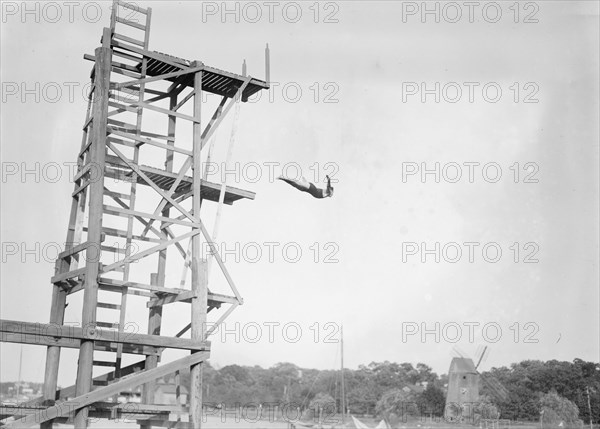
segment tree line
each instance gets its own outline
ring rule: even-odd
[[[521,421],[539,421],[577,423],[578,421],[600,423],[600,364],[576,359],[572,362],[528,360],[482,372],[480,383],[480,401],[489,410],[497,410],[497,417]],[[292,404],[303,411],[325,407],[341,410],[341,370],[303,369],[291,363],[279,363],[271,367],[229,365],[216,369],[206,362],[203,372],[203,396],[206,403],[233,405],[253,403],[261,404]],[[444,417],[448,378],[446,374],[438,375],[426,364],[397,363],[386,361],[361,365],[356,369],[344,369],[346,408],[353,415],[373,415],[380,417],[412,415]],[[2,382],[0,386],[1,395],[15,394],[15,382]],[[182,385],[189,386],[189,373],[182,373],[181,378]],[[506,395],[498,395],[497,385],[503,386]],[[173,375],[163,378],[166,383],[173,383]]]
[[[480,390],[481,401],[494,406],[501,418],[526,421],[538,421],[540,417],[566,420],[573,415],[587,423],[591,416],[594,423],[600,423],[600,364],[576,359],[572,362],[528,360],[489,370],[481,373]],[[303,369],[291,363],[278,363],[270,368],[230,365],[217,369],[207,364],[203,373],[204,402],[231,404],[242,403],[292,403],[303,410],[325,403],[332,404],[337,410],[341,410],[341,370]],[[391,412],[411,412],[402,406],[407,403],[416,404],[416,408],[421,415],[443,416],[448,378],[446,374],[438,375],[426,364],[397,363],[386,361],[362,365],[355,369],[344,369],[344,381],[347,410],[356,415],[375,415],[382,417]],[[499,382],[509,393],[501,398],[491,386]],[[553,407],[562,410],[563,416],[553,416]],[[494,383],[482,382],[491,379]]]

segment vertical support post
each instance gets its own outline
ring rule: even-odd
[[[48,346],[47,351],[44,385],[43,390],[44,405],[54,405],[56,397],[57,383],[61,348],[57,346]],[[62,325],[64,321],[64,317],[66,302],[66,291],[60,286],[55,284],[53,287],[52,300],[52,305],[50,315],[50,323],[55,324]],[[53,419],[39,425],[41,429],[51,429],[53,425]],[[57,266],[65,264],[65,260],[57,261]]]
[[[202,340],[204,335],[203,330],[206,326],[207,308],[207,264],[205,260],[201,260],[201,245],[200,234],[192,236],[192,254],[191,258],[192,276],[192,289],[196,294],[191,303],[191,338],[195,340]],[[203,70],[194,73],[194,98],[193,115],[196,120],[193,124],[193,205],[193,213],[195,217],[200,218],[201,198],[201,183],[202,173],[201,154],[202,130],[200,121],[202,101],[202,84]],[[191,426],[195,428],[200,428],[202,424],[202,363],[191,366],[190,401],[189,413]],[[203,64],[196,60],[191,67],[197,67]]]
[[[165,286],[166,271],[167,249],[164,249],[158,252],[158,262],[157,273],[151,275],[151,285]],[[162,306],[153,306],[149,310],[148,335],[160,335],[162,319]],[[154,400],[155,380],[145,384],[143,388],[143,403],[148,404],[153,404]],[[170,172],[173,171],[173,165],[174,151],[167,149],[165,163],[165,170]],[[168,116],[168,127],[167,136],[175,138],[176,116]],[[147,356],[146,360],[145,369],[151,369],[157,367],[159,359],[157,356]],[[170,102],[169,109],[172,111],[177,104],[177,98],[178,94],[174,89],[170,96]],[[170,217],[170,206],[167,205],[162,212],[162,217]],[[173,146],[175,141],[169,139],[168,145]],[[143,428],[150,427],[145,423],[140,426]],[[167,224],[163,222],[162,225]]]
[[[82,234],[87,190],[84,189],[72,198],[68,228],[64,250],[68,250],[79,243]],[[57,346],[48,346],[47,352],[43,392],[43,404],[48,405],[54,405],[56,398],[57,383],[61,348]],[[50,316],[50,324],[64,325],[64,315],[66,307],[67,292],[61,286],[54,284],[53,289]],[[78,254],[67,258],[57,259],[55,265],[55,273],[58,274],[70,271],[72,267],[77,265],[79,258]],[[91,137],[91,125],[84,129],[81,144],[82,151]],[[92,112],[92,94],[88,98],[88,104],[85,118],[87,123]],[[83,168],[84,160],[87,155],[84,151],[77,159],[78,168]],[[53,425],[53,419],[40,424],[40,429],[51,429]],[[75,190],[80,183],[74,183]],[[93,86],[94,79],[90,82]]]
[[[265,82],[270,85],[270,51],[268,43],[267,42],[265,49]]]
[[[104,183],[104,172],[106,149],[106,132],[110,76],[112,56],[110,45],[110,28],[105,28],[103,34],[103,47],[95,49],[96,65],[95,71],[96,85],[94,102],[93,141],[91,151],[91,160],[94,164],[93,170],[90,174],[96,174],[90,186],[89,218],[88,225],[88,241],[94,244],[86,249],[86,266],[82,316],[82,328],[91,329],[95,324],[98,293],[98,278],[100,262],[100,246],[102,230],[102,222]],[[94,340],[81,340],[76,386],[76,396],[84,395],[92,390]],[[88,407],[84,407],[75,412],[74,421],[74,426],[79,429],[87,428]]]
[[[162,319],[162,306],[154,306],[149,309],[148,334],[151,335],[160,335]],[[142,403],[149,404],[153,404],[154,402],[155,381],[153,380],[143,385],[142,396]],[[159,357],[155,355],[150,355],[146,357],[145,364],[145,370],[156,368],[159,361]],[[157,273],[152,273],[150,283],[157,286],[159,274]],[[159,270],[160,268],[163,257],[161,253],[159,253]],[[141,424],[139,427],[144,428],[151,427],[146,424]]]

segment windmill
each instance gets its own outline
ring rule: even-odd
[[[456,347],[452,350],[460,356],[452,359],[448,375],[448,390],[446,400],[446,407],[445,416],[448,421],[455,421],[465,419],[473,419],[475,416],[475,408],[480,402],[479,389],[480,381],[487,386],[495,399],[501,401],[507,400],[508,395],[508,391],[495,377],[485,374],[481,374],[478,370],[479,366],[484,362],[487,357],[486,353],[489,349],[485,345],[477,360],[477,365],[471,358],[467,357]]]

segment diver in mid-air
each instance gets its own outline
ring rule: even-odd
[[[331,185],[331,181],[329,176],[327,176],[327,187],[324,189],[316,187],[313,183],[309,182],[303,177],[298,180],[287,178],[283,176],[279,176],[278,179],[284,181],[300,191],[309,193],[311,195],[315,198],[320,198],[332,197],[334,189]]]

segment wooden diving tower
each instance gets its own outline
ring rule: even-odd
[[[202,415],[201,363],[209,358],[207,314],[213,310],[220,314],[215,324],[219,324],[243,301],[202,221],[201,207],[204,200],[229,205],[243,199],[254,199],[254,193],[209,181],[201,157],[209,161],[211,146],[206,144],[234,105],[269,86],[269,56],[267,47],[265,59],[266,79],[260,80],[246,75],[245,64],[241,75],[148,49],[151,9],[114,0],[110,28],[104,29],[100,47],[84,58],[94,62],[87,111],[79,154],[65,248],[56,261],[49,324],[0,320],[1,341],[47,346],[43,395],[17,407],[2,406],[0,416],[8,428],[31,427],[51,428],[54,423],[71,423],[78,429],[87,427],[90,418],[136,420],[140,427],[200,427]],[[155,380],[173,373],[178,384],[180,370],[190,372],[189,398],[184,402],[178,393],[176,405],[155,404]],[[188,303],[190,322],[174,335],[164,336],[163,307],[173,303]],[[75,386],[57,389],[61,348],[79,349]],[[203,243],[208,246],[230,289],[230,294],[212,293],[208,286],[207,261],[200,250]],[[147,333],[131,332],[126,309],[141,302],[147,309]],[[64,325],[67,301],[78,296],[82,307],[80,326]],[[119,393],[143,385],[141,403],[120,403],[115,400]],[[168,278],[167,262],[183,266],[182,281],[174,284]],[[166,363],[160,359],[166,349],[184,350],[191,353]],[[201,107],[213,101],[212,116],[204,117]]]

